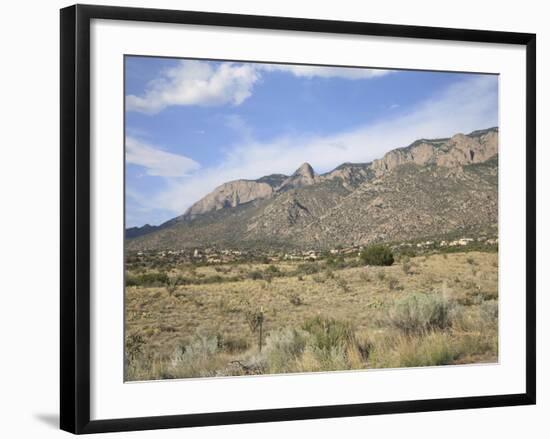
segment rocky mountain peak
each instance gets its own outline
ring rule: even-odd
[[[310,164],[306,162],[301,165],[292,175],[283,181],[283,182],[277,189],[278,192],[286,191],[314,184],[317,182],[318,178]]]
[[[305,162],[294,172],[293,176],[301,176],[305,178],[314,178],[315,174],[315,173],[312,167],[309,163]]]

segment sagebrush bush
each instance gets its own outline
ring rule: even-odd
[[[212,361],[218,352],[220,344],[217,336],[213,336],[197,333],[188,344],[183,345],[176,349],[172,357],[172,368],[177,369],[180,376],[211,376],[216,374],[216,363]]]
[[[166,292],[167,290],[169,296],[173,296],[177,291],[179,286],[178,279],[175,277],[168,277],[166,284]]]
[[[268,353],[278,351],[279,353],[283,353],[288,357],[294,357],[300,354],[305,347],[308,335],[305,331],[298,329],[287,328],[279,330],[272,331],[265,340],[265,352]]]
[[[253,280],[259,280],[264,278],[264,274],[262,271],[258,270],[255,270],[248,273],[248,278],[249,278]]]
[[[305,331],[289,328],[271,332],[266,339],[265,344],[262,354],[270,373],[280,373],[292,370],[295,362],[302,354],[306,346],[308,335]]]
[[[454,307],[451,314],[451,318],[453,323],[453,329],[466,333],[473,333],[477,332],[486,333],[497,333],[498,319],[498,302],[494,300],[482,302],[476,305],[458,305]]]
[[[386,246],[382,245],[371,245],[363,250],[360,255],[360,258],[363,263],[367,265],[380,266],[391,266],[394,262],[394,257],[392,252],[390,248]]]
[[[232,353],[236,353],[246,351],[251,346],[247,339],[240,337],[235,337],[218,335],[218,347],[222,350],[226,352]]]
[[[311,342],[312,346],[322,350],[329,350],[335,347],[347,347],[355,342],[355,332],[353,327],[350,323],[320,316],[315,316],[317,317],[311,318],[304,323],[303,328],[306,331],[312,336]]]
[[[280,274],[280,270],[277,266],[273,265],[269,265],[264,272],[269,273],[272,275],[276,275]]]
[[[497,324],[498,320],[499,309],[498,304],[498,300],[488,300],[483,302],[481,306],[481,312],[482,318],[486,321],[491,321]]]
[[[451,326],[451,311],[454,304],[440,294],[424,294],[418,293],[409,295],[395,302],[394,306],[388,311],[388,323],[406,334],[416,334],[432,330],[440,330],[445,329]]]
[[[321,269],[321,268],[318,264],[309,262],[311,263],[304,263],[299,265],[296,270],[296,274],[299,274],[310,275],[318,273]]]

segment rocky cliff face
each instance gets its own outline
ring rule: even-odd
[[[273,193],[274,189],[269,183],[246,180],[238,180],[223,184],[217,188],[212,192],[191,206],[183,216],[186,219],[191,219],[199,215],[220,209],[236,207],[242,204],[250,202],[254,200],[269,198]]]
[[[381,159],[372,161],[372,167],[377,177],[403,164],[412,163],[419,165],[434,164],[445,167],[452,167],[483,162],[498,153],[498,128],[493,128],[487,130],[477,131],[469,135],[457,134],[449,139],[421,140],[415,142],[408,147],[395,149],[389,152]]]
[[[361,163],[357,164],[353,163],[344,163],[333,170],[319,177],[319,181],[340,181],[345,188],[352,191],[362,183],[374,177],[374,174],[370,163]]]
[[[446,151],[440,153],[436,155],[435,159],[438,166],[452,167],[466,164],[481,163],[496,155],[498,151],[498,131],[494,130],[477,135],[472,135],[468,136],[463,134],[458,134],[452,137],[445,145]]]

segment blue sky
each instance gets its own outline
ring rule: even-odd
[[[272,173],[290,174],[303,162],[308,161],[318,173],[326,172],[344,162],[368,162],[394,148],[404,146],[421,137],[443,137],[498,125],[498,76],[491,75],[306,66],[173,59],[144,57],[126,57],[125,75],[126,127],[126,225],[159,224],[182,213],[193,203],[224,182],[241,178],[253,179]]]

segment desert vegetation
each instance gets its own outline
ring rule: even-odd
[[[498,361],[498,256],[494,248],[466,247],[454,252],[396,250],[383,246],[375,246],[347,254],[324,254],[304,261],[264,256],[216,263],[180,261],[165,257],[128,257],[126,277],[126,380],[135,380],[287,373],[461,364]]]
[[[179,60],[173,70],[184,74],[176,83],[163,65],[140,75],[125,111],[144,114],[125,118],[129,134],[125,140],[125,332],[125,379],[130,381],[450,365],[498,361],[498,313],[499,127],[482,127],[469,133],[451,132],[453,114],[445,115],[448,137],[428,138],[433,130],[421,134],[422,127],[435,125],[426,112],[426,121],[400,133],[398,119],[415,112],[422,102],[431,107],[438,92],[427,80],[416,83],[418,72],[403,85],[415,87],[415,99],[389,116],[388,135],[362,137],[370,121],[354,127],[358,109],[384,117],[385,95],[380,102],[353,98],[356,88],[343,87],[343,76],[308,66],[308,76],[275,68],[278,74],[293,73],[283,81],[296,81],[296,87],[281,87],[282,77],[270,83],[270,70],[255,65],[247,67],[262,81],[261,92],[243,74],[234,75],[236,84],[245,79],[247,92],[227,100],[218,80],[202,81],[222,70],[226,73],[242,67],[218,62]],[[498,120],[497,83],[485,74],[491,105],[474,114],[479,105],[468,105],[460,98],[470,122]],[[296,99],[294,91],[305,86],[316,100]],[[389,75],[387,81],[399,81],[408,72],[402,71]],[[276,111],[281,101],[293,106],[294,112]],[[190,129],[181,129],[183,119],[194,121]],[[186,94],[191,89],[192,100],[169,97]],[[236,115],[233,107],[244,103],[242,114]],[[407,145],[403,142],[414,133],[420,136]],[[461,87],[468,87],[468,82],[455,75]],[[452,86],[450,78],[437,88]],[[128,63],[130,70],[143,65]]]

